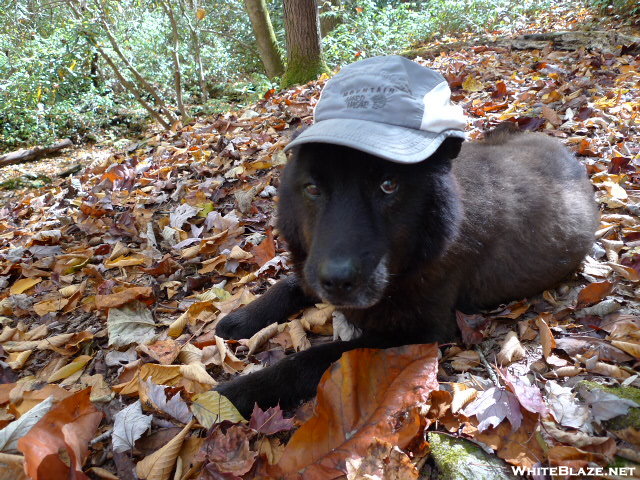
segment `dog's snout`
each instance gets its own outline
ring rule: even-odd
[[[319,279],[322,286],[325,291],[330,294],[341,293],[347,293],[354,289],[357,280],[358,270],[357,266],[353,260],[346,258],[341,259],[330,259],[322,262],[319,268]]]

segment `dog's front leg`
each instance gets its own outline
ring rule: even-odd
[[[222,338],[231,339],[249,338],[259,330],[275,322],[280,323],[285,322],[290,315],[306,307],[313,305],[318,300],[307,295],[302,290],[297,275],[293,274],[279,281],[270,288],[261,296],[249,304],[225,316],[218,324],[216,328],[216,334]]]
[[[278,405],[285,409],[294,407],[301,401],[311,399],[316,393],[318,384],[325,370],[345,352],[357,348],[385,348],[406,343],[389,338],[373,337],[362,337],[354,340],[332,342],[312,347],[307,350],[288,356],[276,364],[256,372],[247,375],[241,376],[217,386],[216,390],[231,400],[236,407],[245,418],[249,417],[256,402],[263,410]]]

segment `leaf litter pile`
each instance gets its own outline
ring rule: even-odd
[[[538,297],[521,300],[482,315],[456,314],[464,342],[442,346],[416,345],[384,350],[359,350],[346,353],[322,378],[317,399],[293,411],[255,408],[250,418],[243,419],[232,404],[211,389],[219,382],[263,368],[294,352],[328,340],[352,335],[330,306],[319,304],[241,341],[224,341],[213,334],[218,319],[248,303],[289,270],[285,246],[273,225],[279,173],[287,159],[282,150],[293,130],[309,122],[324,80],[279,93],[271,91],[251,109],[206,119],[168,133],[150,133],[145,140],[45,188],[12,193],[0,211],[0,368],[0,478],[205,479],[296,478],[313,479],[414,479],[462,472],[477,478],[513,478],[509,466],[632,467],[640,463],[640,307],[637,301],[640,278],[640,58],[622,50],[518,50],[482,45],[415,60],[443,72],[451,85],[454,98],[469,114],[471,139],[504,120],[558,137],[579,156],[590,174],[603,215],[595,246],[575,277]],[[459,462],[437,452],[478,449],[472,461]]]

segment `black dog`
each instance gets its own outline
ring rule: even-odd
[[[217,334],[225,338],[247,338],[272,322],[283,322],[296,311],[321,300],[334,305],[363,333],[359,339],[322,344],[288,357],[273,366],[217,386],[246,416],[257,402],[263,409],[280,403],[284,407],[294,406],[299,400],[313,397],[323,372],[347,350],[363,347],[384,348],[398,345],[452,340],[457,332],[453,309],[469,311],[536,294],[553,286],[575,270],[592,245],[599,215],[584,168],[558,141],[544,135],[496,133],[483,142],[463,143],[457,138],[447,138],[430,158],[415,164],[396,164],[350,148],[326,144],[305,144],[298,148],[285,170],[281,181],[278,226],[291,251],[295,274],[278,282],[256,301],[224,317],[217,326]]]

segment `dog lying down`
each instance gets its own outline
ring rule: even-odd
[[[281,177],[278,227],[288,244],[295,273],[272,286],[262,297],[222,318],[215,332],[224,338],[247,338],[272,322],[283,322],[297,311],[320,301],[332,304],[363,334],[357,339],[322,344],[289,356],[275,365],[219,385],[216,389],[230,399],[243,415],[249,415],[256,401],[263,409],[279,404],[285,409],[313,396],[323,372],[346,351],[357,348],[385,348],[407,344],[450,341],[456,337],[455,308],[467,312],[534,295],[556,285],[575,270],[592,245],[599,218],[592,187],[582,166],[558,141],[542,134],[496,131],[481,142],[463,142],[465,121],[460,108],[450,104],[448,85],[439,74],[401,57],[376,57],[347,66],[327,84],[315,112],[316,123],[292,141],[293,155]]]

